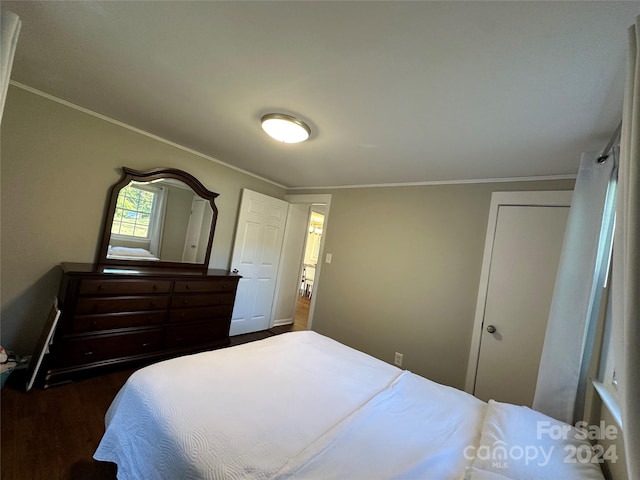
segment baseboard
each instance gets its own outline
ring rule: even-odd
[[[288,318],[286,319],[282,319],[276,320],[274,321],[272,326],[275,327],[292,324],[294,323],[294,319],[292,318]]]

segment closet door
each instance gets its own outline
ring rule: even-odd
[[[203,223],[205,216],[206,201],[200,198],[194,197],[192,204],[190,217],[188,223],[183,251],[182,262],[197,263],[198,261],[198,256],[199,246]]]
[[[474,335],[467,387],[477,397],[486,401],[490,399],[523,405],[531,406],[535,390],[538,368],[569,209],[570,192],[525,192],[527,193],[493,194],[481,283],[479,292]]]
[[[229,335],[235,335],[268,329],[271,325],[271,316],[279,264],[287,217],[288,203],[282,200],[258,193],[247,189],[243,189],[239,215],[232,257],[232,269],[237,271],[242,277],[239,282]]]

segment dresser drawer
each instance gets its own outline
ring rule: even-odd
[[[208,294],[184,295],[174,295],[172,298],[171,305],[172,309],[184,307],[196,307],[218,305],[233,305],[234,297],[234,293],[212,293]]]
[[[227,305],[222,306],[205,307],[195,308],[179,309],[171,310],[169,316],[170,322],[178,322],[202,320],[217,318],[230,319],[233,310],[233,306]]]
[[[105,335],[97,337],[66,340],[59,343],[56,349],[56,357],[63,365],[75,365],[92,363],[104,360],[139,355],[156,351],[162,349],[163,331],[159,329],[135,333],[115,335]]]
[[[94,280],[80,280],[79,295],[114,295],[164,293],[169,293],[171,286],[171,280],[165,280],[152,281],[146,280],[118,280],[114,279]]]
[[[159,310],[168,308],[168,296],[137,296],[135,297],[104,297],[106,298],[94,297],[80,298],[78,299],[75,313],[79,315],[88,314],[113,313],[122,312],[132,312],[148,310]]]
[[[165,338],[165,347],[170,348],[174,348],[214,342],[218,340],[223,340],[228,338],[230,322],[230,319],[220,319],[206,322],[181,326],[177,325],[167,327]]]
[[[160,310],[158,311],[153,311],[130,313],[118,313],[95,315],[79,315],[74,317],[72,321],[72,332],[84,332],[145,326],[156,325],[160,325],[164,322],[166,315],[165,311]]]
[[[237,279],[223,279],[219,280],[204,280],[200,281],[176,280],[174,286],[174,293],[187,293],[192,292],[196,293],[207,292],[235,292],[238,281]]]

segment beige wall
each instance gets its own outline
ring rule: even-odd
[[[162,142],[18,88],[10,86],[2,121],[1,142],[1,317],[0,344],[24,354],[31,353],[43,325],[50,302],[57,293],[60,271],[55,267],[62,262],[91,262],[95,260],[102,228],[103,214],[110,187],[120,179],[120,167],[126,166],[142,170],[159,167],[175,167],[191,173],[209,189],[220,194],[216,201],[219,211],[211,262],[213,268],[228,268],[230,259],[241,189],[247,188],[282,199],[286,191],[274,185]]]
[[[388,362],[392,362],[396,351],[404,354],[404,367],[430,379],[462,389],[464,385],[473,324],[491,195],[493,191],[573,189],[573,181],[500,183],[353,189],[339,189],[321,193],[332,193],[331,209],[324,229],[327,235],[324,253],[332,253],[332,264],[323,264],[312,328],[317,331]]]
[[[160,256],[163,260],[180,262],[183,256],[185,243],[185,236],[188,227],[194,196],[193,191],[182,188],[167,186],[167,199],[162,239],[161,254]]]

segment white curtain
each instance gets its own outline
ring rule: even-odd
[[[10,79],[11,69],[13,61],[19,33],[21,26],[21,22],[16,14],[8,11],[2,10],[1,14],[0,37],[0,122],[1,120]]]
[[[616,208],[616,226],[614,247],[613,280],[613,327],[622,333],[623,343],[622,366],[617,366],[622,409],[622,427],[625,444],[629,480],[640,480],[640,474],[640,157],[640,59],[638,55],[638,45],[640,41],[640,16],[629,30],[628,61],[620,151],[619,181]]]
[[[587,369],[592,351],[596,323],[610,255],[615,192],[616,165],[612,155],[603,164],[597,161],[599,153],[583,154],[573,194],[547,327],[533,404],[533,408],[550,416],[569,423],[574,423],[576,414],[581,414],[583,405],[587,379]]]

